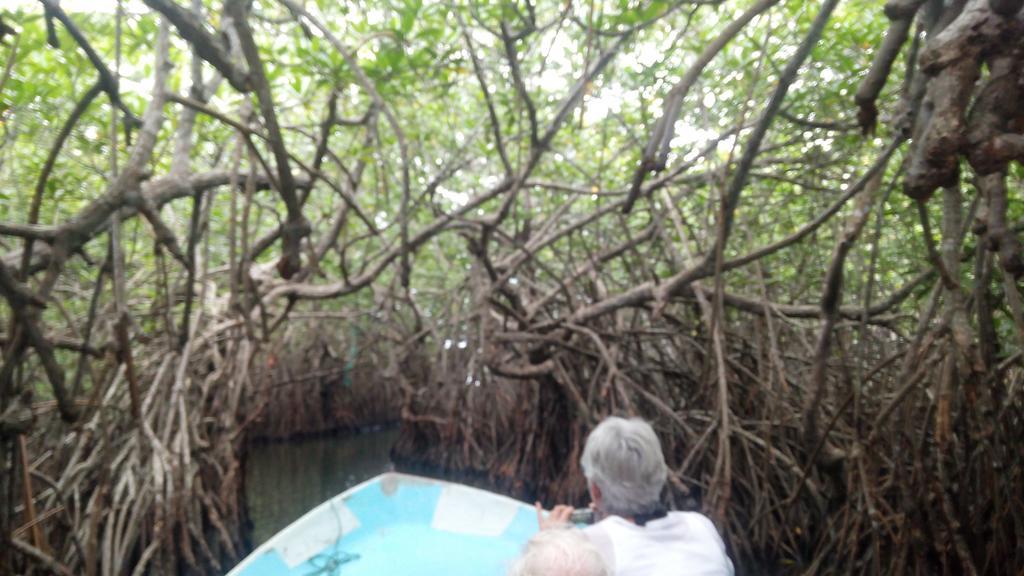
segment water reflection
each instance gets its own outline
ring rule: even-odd
[[[392,468],[389,457],[390,450],[398,437],[398,428],[392,428],[353,435],[316,437],[278,442],[256,444],[250,448],[246,465],[246,493],[250,517],[253,523],[252,543],[255,548],[310,509],[346,489]]]

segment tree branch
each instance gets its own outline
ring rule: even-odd
[[[180,6],[172,0],[144,0],[145,4],[166,17],[175,27],[181,36],[193,46],[196,54],[209,63],[222,74],[227,81],[237,90],[244,93],[249,92],[252,88],[252,79],[247,71],[242,69],[233,63],[229,53],[224,47],[222,42],[207,30],[205,25],[196,15]]]
[[[623,213],[629,213],[640,194],[642,185],[648,173],[659,172],[665,168],[674,132],[674,126],[680,116],[683,101],[706,67],[714,58],[748,23],[780,0],[758,0],[755,4],[725,27],[714,40],[709,43],[687,70],[683,77],[672,87],[665,97],[662,114],[656,123],[649,140],[642,154],[639,166],[634,174],[628,198],[622,209]]]
[[[289,157],[280,128],[270,86],[265,74],[263,63],[247,19],[245,0],[228,0],[224,8],[234,21],[242,51],[249,65],[251,81],[257,95],[260,109],[267,129],[269,144],[274,155],[280,189],[278,191],[285,205],[287,212],[286,222],[282,231],[282,257],[278,264],[278,271],[283,278],[288,279],[301,268],[301,240],[310,233],[310,225],[303,215],[296,191],[295,181],[289,165]]]
[[[80,30],[59,5],[59,0],[40,0],[48,18],[55,18],[61,22],[75,41],[83,51],[99,74],[99,84],[108,95],[115,106],[123,112],[131,125],[137,126],[141,123],[132,110],[127,107],[121,99],[119,89],[119,83]]]

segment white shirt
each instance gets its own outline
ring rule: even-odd
[[[639,526],[616,516],[611,516],[583,530],[605,559],[614,576],[734,576],[733,565],[726,553],[724,544],[714,524],[704,515],[694,512],[681,512],[673,511],[663,518],[647,522],[645,526]]]

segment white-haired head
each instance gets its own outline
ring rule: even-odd
[[[600,423],[588,436],[581,459],[581,464],[586,478],[599,489],[601,497],[601,508],[605,513],[627,517],[654,512],[660,505],[660,495],[667,476],[667,469],[659,440],[652,427],[640,418],[627,419],[616,417],[609,417]]]
[[[609,576],[610,572],[600,554],[593,544],[577,529],[569,527],[542,530],[527,542],[520,557],[516,559],[510,568],[507,576]]]

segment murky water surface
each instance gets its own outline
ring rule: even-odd
[[[252,543],[255,547],[320,503],[357,484],[392,468],[388,453],[398,437],[397,427],[352,435],[315,437],[268,443],[260,443],[250,447],[246,469],[246,495],[253,524]]]

